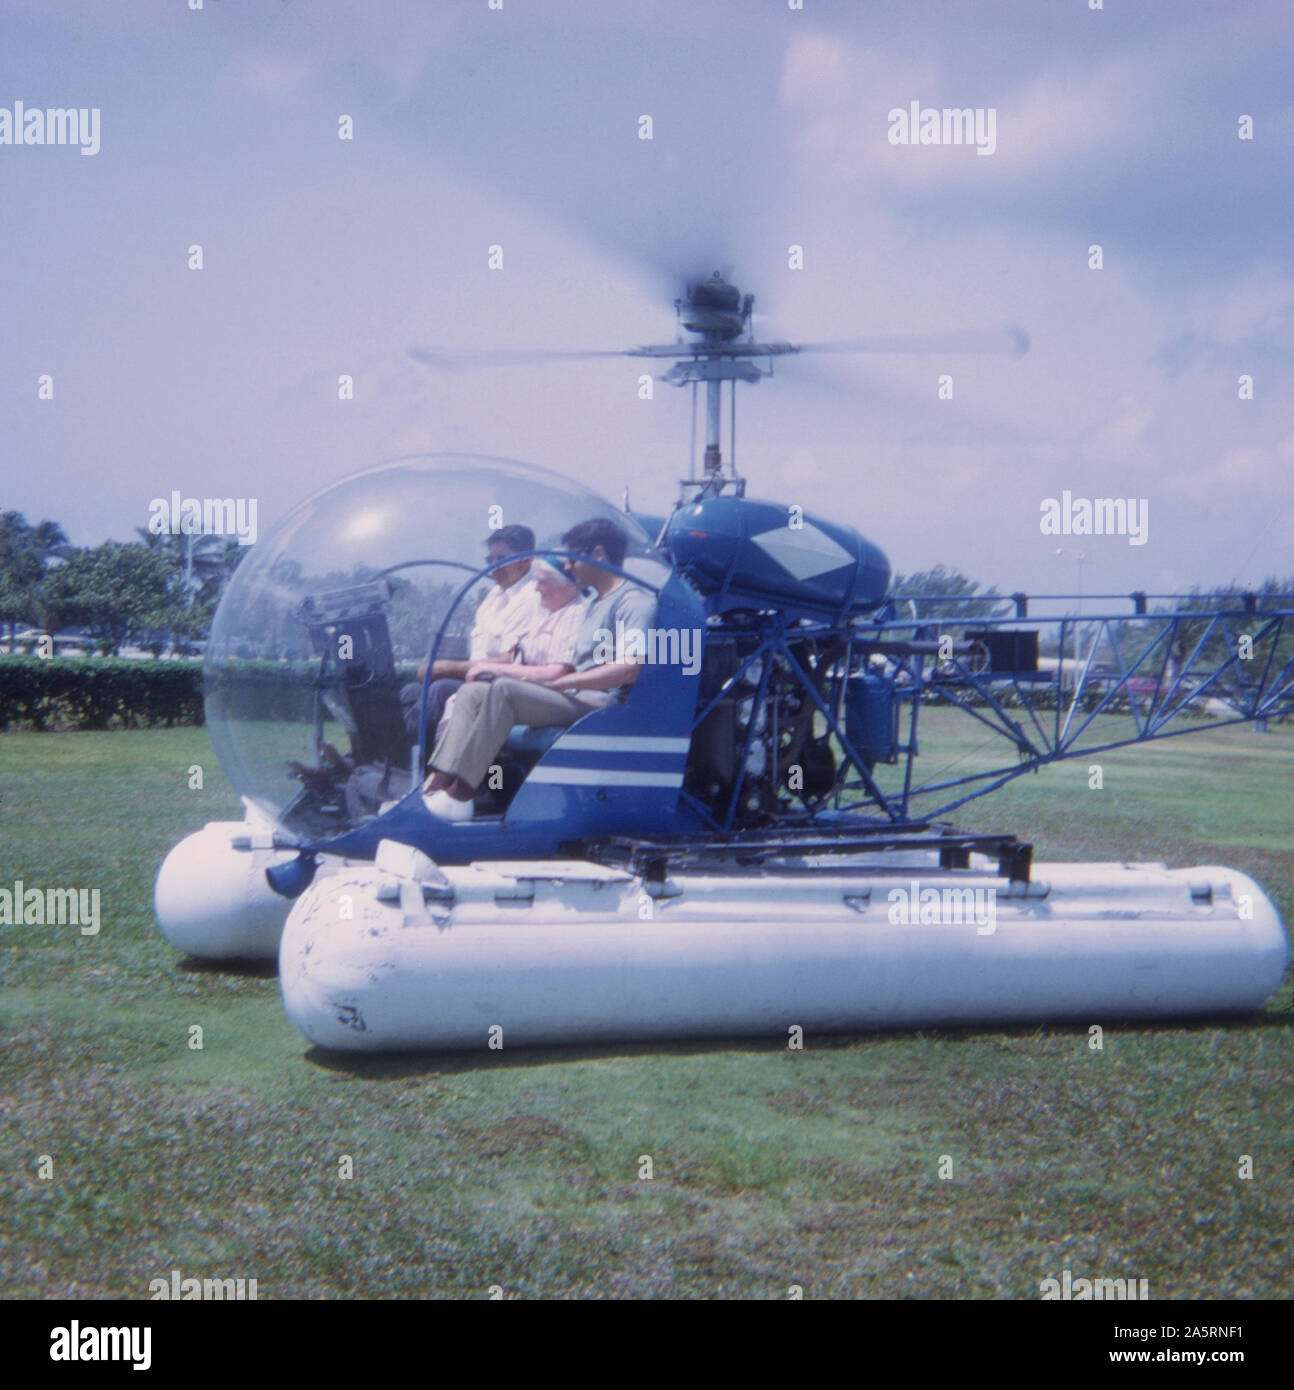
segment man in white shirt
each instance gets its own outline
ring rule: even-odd
[[[576,525],[562,537],[562,545],[574,554],[565,567],[578,588],[593,590],[593,596],[581,606],[573,650],[563,664],[563,673],[548,679],[517,679],[500,671],[491,682],[473,681],[463,686],[428,761],[431,772],[424,784],[425,804],[434,815],[451,820],[470,819],[486,773],[514,723],[536,727],[569,726],[594,709],[624,700],[640,669],[637,659],[612,659],[606,648],[606,634],[634,628],[645,633],[656,620],[657,600],[652,593],[615,572],[623,565],[629,539],[610,518],[596,517]]]
[[[461,686],[473,664],[485,661],[510,661],[522,637],[536,623],[539,597],[529,575],[531,560],[525,558],[501,564],[491,572],[493,586],[476,610],[467,659],[438,658],[433,665],[432,680],[428,692],[428,729],[434,733],[449,697]],[[507,561],[509,557],[534,550],[534,531],[523,525],[509,525],[491,533],[485,540],[489,562]],[[418,739],[423,683],[427,665],[420,666],[416,680],[405,685],[400,692],[405,727],[411,741]]]
[[[532,610],[532,625],[523,633],[510,661],[489,660],[471,663],[466,676],[466,683],[492,680],[500,677],[545,684],[574,671],[574,651],[585,608],[581,592],[569,576],[545,560],[537,558],[532,565],[531,577],[539,598],[539,605]],[[454,709],[455,693],[450,695],[434,737],[429,730],[428,745],[434,747]]]
[[[468,661],[440,659],[436,663],[432,678],[465,677],[468,666],[480,661],[508,660],[524,634],[533,623],[539,600],[531,575],[531,560],[521,559],[501,566],[491,574],[494,586],[478,606],[471,635]],[[500,529],[486,542],[490,563],[534,549],[533,533],[528,527],[516,525]]]

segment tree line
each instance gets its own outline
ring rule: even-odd
[[[206,636],[219,598],[246,549],[226,536],[160,533],[137,527],[138,541],[109,541],[90,547],[73,547],[59,523],[46,519],[34,524],[16,510],[0,512],[0,631],[6,632],[8,651],[15,651],[19,628],[34,628],[50,634],[69,626],[83,629],[97,652],[115,656],[124,644],[133,643],[159,656],[165,652],[192,653]],[[31,647],[35,639],[19,644]]]

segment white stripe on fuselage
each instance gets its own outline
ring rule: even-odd
[[[641,736],[604,736],[585,734],[567,734],[560,738],[560,748],[594,751],[611,751],[670,753],[687,753],[690,747],[690,740],[685,737]]]
[[[574,785],[611,785],[679,787],[683,779],[683,769],[672,772],[627,771],[618,769],[584,769],[540,764],[526,778],[526,782]]]

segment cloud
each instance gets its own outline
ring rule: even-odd
[[[1157,128],[1145,118],[1161,109],[1174,80],[1175,60],[1140,53],[1109,58],[1094,68],[1043,73],[1011,88],[997,78],[965,81],[964,68],[940,71],[928,63],[910,63],[878,49],[864,49],[841,38],[819,34],[795,36],[785,48],[779,92],[781,105],[800,119],[793,145],[809,176],[831,183],[886,182],[902,187],[958,185],[987,179],[997,183],[1049,174],[1072,175],[1075,162],[1105,157],[1108,165],[1121,162]],[[982,107],[996,111],[996,151],[983,158],[964,145],[894,145],[889,140],[891,109],[907,110],[913,101],[925,109]]]
[[[234,63],[234,78],[254,91],[268,95],[294,95],[307,85],[318,73],[313,64],[301,57],[286,57],[278,53],[258,51],[242,54]]]
[[[1172,331],[1163,337],[1151,360],[1173,378],[1188,370],[1236,375],[1246,371],[1258,378],[1266,368],[1294,360],[1294,276],[1283,268],[1269,262],[1223,276],[1229,267],[1219,265],[1217,281],[1194,288],[1172,319]],[[1268,370],[1265,388],[1276,384]]]
[[[1125,391],[1119,395],[1112,413],[1085,432],[1084,443],[1095,453],[1116,458],[1128,456],[1146,443],[1158,414],[1148,397]]]
[[[1179,480],[1183,495],[1196,502],[1205,502],[1221,494],[1246,499],[1253,504],[1269,496],[1283,495],[1287,489],[1288,461],[1282,466],[1280,455],[1290,456],[1290,441],[1286,440],[1278,449],[1248,445],[1226,449],[1223,453],[1197,469],[1183,472]]]

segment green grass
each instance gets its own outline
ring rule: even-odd
[[[802,1054],[760,1043],[685,1044],[349,1060],[314,1051],[286,1024],[273,971],[212,968],[178,957],[151,923],[151,884],[162,855],[183,833],[239,812],[201,729],[0,736],[0,881],[100,887],[104,927],[96,939],[59,927],[0,928],[0,1267],[4,1296],[146,1296],[149,1279],[169,1274],[257,1278],[260,1297],[483,1296],[496,1283],[510,1296],[782,1296],[795,1283],[809,1296],[1033,1298],[1047,1275],[1146,1277],[1155,1298],[1288,1296],[1287,1236],[1294,1208],[1288,1079],[1294,1059],[1294,1004],[1288,984],[1262,1015],[1234,1022],[1106,1030],[1104,1051],[1090,1051],[1084,1028],[993,1029],[812,1039]],[[1294,918],[1294,730],[1257,736],[1243,727],[1103,757],[1104,790],[1088,790],[1087,761],[1027,777],[955,817],[959,824],[1017,831],[1045,857],[1225,862],[1252,872]],[[187,789],[190,764],[204,766],[206,790]],[[191,1025],[204,1028],[204,1050],[187,1047]],[[39,1155],[53,1158],[53,1180],[38,1177]],[[639,1156],[651,1155],[655,1176],[639,1180]],[[1253,1179],[1236,1176],[1243,1154],[1253,1158]],[[355,1177],[338,1177],[341,1156],[351,1155]],[[951,1180],[938,1177],[942,1154],[954,1160]]]

